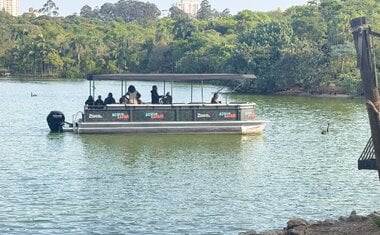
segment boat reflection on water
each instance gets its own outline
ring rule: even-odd
[[[110,135],[81,135],[79,138],[83,143],[86,155],[92,156],[101,157],[108,161],[118,159],[128,165],[138,162],[149,161],[158,161],[161,159],[167,161],[178,161],[182,159],[186,161],[199,159],[204,158],[214,159],[221,158],[233,158],[242,155],[241,151],[263,141],[263,137],[260,135],[245,136],[237,135],[148,135],[117,135],[114,134]]]

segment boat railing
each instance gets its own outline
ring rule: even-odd
[[[103,110],[119,108],[136,107],[142,107],[140,108],[147,107],[165,108],[170,107],[192,107],[196,106],[203,107],[247,107],[256,106],[256,104],[254,103],[242,103],[238,102],[228,103],[219,103],[215,104],[198,102],[194,102],[190,103],[184,103],[162,104],[153,104],[149,103],[139,104],[118,104],[96,105],[87,105],[85,106],[85,110]]]
[[[73,128],[77,128],[78,126],[78,122],[82,121],[84,116],[84,113],[82,111],[78,111],[77,113],[72,116],[72,120]]]

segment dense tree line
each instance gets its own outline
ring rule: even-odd
[[[175,6],[170,9],[169,16],[160,18],[161,13],[154,4],[130,0],[121,0],[114,4],[108,3],[94,9],[86,5],[81,10],[80,15],[58,17],[58,8],[53,1],[49,0],[39,12],[46,14],[38,17],[32,14],[24,14],[19,17],[13,17],[4,12],[0,12],[0,69],[9,70],[12,74],[69,78],[83,77],[88,74],[103,73],[138,72],[193,73],[254,73],[258,78],[244,85],[243,90],[249,92],[273,93],[296,87],[312,92],[320,92],[322,88],[332,83],[344,88],[347,93],[360,93],[360,84],[359,73],[356,67],[356,56],[349,24],[350,19],[360,16],[366,16],[369,20],[373,30],[380,31],[380,0],[312,0],[306,5],[292,7],[284,11],[256,12],[244,10],[232,16],[227,9],[220,13],[212,9],[207,0],[203,1],[197,18],[191,18]],[[376,55],[380,55],[378,39],[374,39]]]

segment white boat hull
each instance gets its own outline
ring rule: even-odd
[[[79,122],[73,129],[75,133],[82,134],[104,134],[127,133],[131,134],[148,133],[173,134],[241,134],[245,135],[262,133],[266,125],[267,121],[219,121],[217,122],[213,121],[211,122],[139,122],[128,122],[124,123],[116,122],[90,122],[92,123]]]

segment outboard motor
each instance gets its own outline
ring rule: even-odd
[[[63,132],[63,126],[65,123],[65,117],[63,113],[59,111],[51,111],[47,117],[47,121],[51,132]]]

